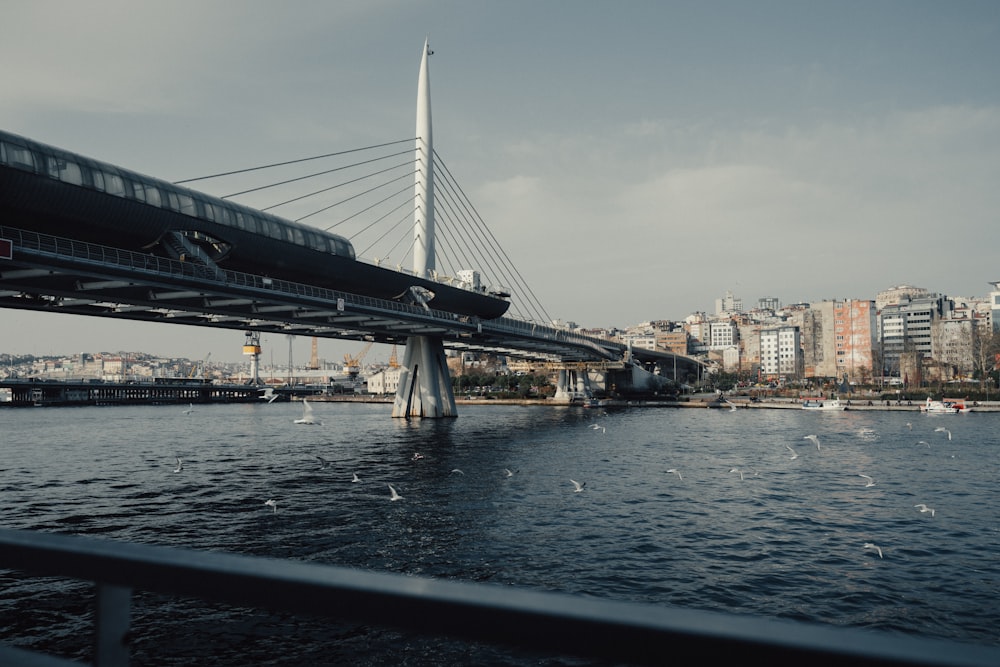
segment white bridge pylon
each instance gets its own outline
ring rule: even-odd
[[[431,418],[458,417],[442,337],[414,336],[407,339],[399,382],[391,416],[402,418],[418,417]],[[427,277],[436,269],[434,234],[434,179],[432,129],[428,61],[431,52],[425,39],[418,79],[416,122],[416,157],[418,168],[415,177],[415,193],[418,204],[414,222],[414,272],[420,276]]]

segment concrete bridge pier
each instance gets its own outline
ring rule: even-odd
[[[407,339],[398,386],[393,407],[392,418],[438,418],[457,417],[457,410],[442,340],[436,337],[416,336]]]
[[[581,369],[563,369],[559,370],[554,400],[570,402],[575,399],[586,398],[590,398],[592,395],[588,371],[585,367]]]

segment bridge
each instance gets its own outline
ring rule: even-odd
[[[0,133],[0,307],[90,316],[289,334],[407,345],[394,416],[447,417],[456,413],[443,350],[486,352],[565,365],[558,387],[563,396],[574,395],[587,379],[586,363],[620,364],[621,370],[648,375],[648,382],[681,381],[699,372],[696,360],[667,352],[633,349],[620,341],[590,336],[553,325],[547,317],[506,316],[505,310],[525,311],[509,289],[483,287],[478,270],[456,271],[460,279],[441,277],[438,272],[434,185],[437,160],[431,143],[428,49],[424,46],[418,90],[414,183],[413,270],[386,267],[386,259],[369,262],[357,258],[349,240],[256,210],[6,133]],[[532,300],[530,289],[523,288],[523,302]],[[499,280],[519,275],[501,270]]]

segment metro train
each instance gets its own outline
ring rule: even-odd
[[[185,247],[225,269],[318,286],[364,296],[415,303],[460,315],[491,319],[502,316],[510,306],[505,293],[488,291],[472,281],[464,285],[448,284],[357,260],[352,244],[347,238],[301,224],[0,130],[0,224],[123,249],[183,259]]]

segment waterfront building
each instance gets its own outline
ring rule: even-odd
[[[991,322],[990,326],[992,331],[996,333],[1000,332],[1000,281],[988,283],[994,288],[989,295],[990,312]]]
[[[801,377],[802,371],[801,337],[799,326],[783,326],[775,328],[760,330],[760,350],[761,358],[760,367],[762,375],[769,379],[778,379],[789,380]]]
[[[736,346],[738,342],[738,327],[736,322],[731,319],[713,321],[709,323],[709,337],[708,344],[710,350],[722,350]]]
[[[935,294],[912,297],[904,294],[899,296],[898,302],[884,306],[879,312],[877,322],[884,374],[904,378],[912,373],[919,377],[910,377],[909,381],[919,381],[920,369],[924,359],[933,359],[932,326],[937,319],[950,316],[952,305],[951,299]],[[904,355],[908,362],[903,364]]]
[[[849,299],[841,302],[833,302],[834,333],[836,368],[836,376],[840,378],[847,377],[851,383],[864,383],[870,380],[876,372],[877,342],[876,307],[874,301],[868,300]]]

